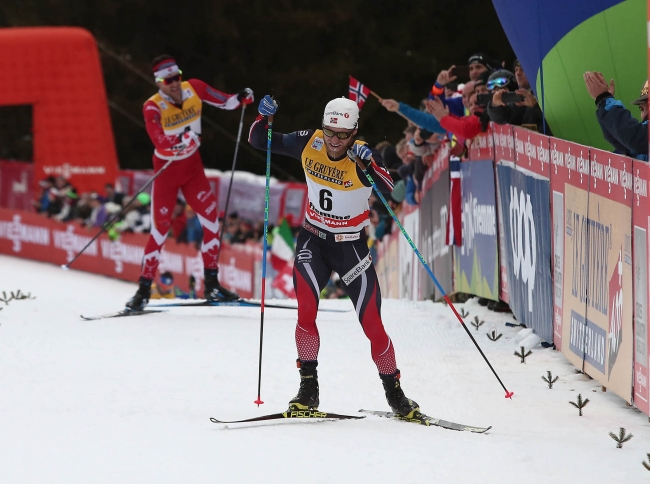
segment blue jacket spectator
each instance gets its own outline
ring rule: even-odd
[[[638,159],[648,161],[648,80],[644,83],[640,97],[631,103],[640,107],[642,122],[637,121],[620,101],[615,99],[615,86],[613,78],[608,84],[601,72],[587,71],[583,76],[588,93],[595,101],[597,108],[596,115],[606,140],[615,147],[615,152]]]

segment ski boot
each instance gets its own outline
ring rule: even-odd
[[[139,287],[136,293],[126,304],[127,308],[133,311],[139,311],[143,310],[148,303],[151,295],[151,288],[152,280],[140,276],[139,283]]]
[[[220,285],[218,277],[218,269],[204,270],[204,298],[209,301],[220,301],[218,302],[234,301],[240,299],[239,295],[231,291]]]
[[[310,361],[302,362],[297,359],[297,364],[299,368],[301,380],[298,393],[289,403],[289,411],[302,410],[316,410],[319,405],[319,389],[316,368],[319,362],[315,361]]]
[[[399,380],[400,376],[399,369],[396,373],[389,375],[380,375],[385,392],[387,401],[393,412],[406,418],[413,418],[415,413],[419,411],[419,405],[412,400],[407,398],[403,391]]]

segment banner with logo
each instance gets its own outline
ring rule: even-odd
[[[475,161],[491,159],[494,159],[494,143],[492,130],[494,125],[490,125],[487,131],[472,138],[468,148],[468,156],[470,160]]]
[[[587,258],[587,308],[586,319],[579,329],[582,342],[581,346],[571,345],[572,351],[584,353],[584,371],[611,391],[631,402],[634,335],[633,331],[632,240],[631,234],[633,185],[632,159],[599,150],[590,149],[590,182],[586,240]]]
[[[505,254],[510,284],[509,305],[517,320],[533,330],[543,341],[552,342],[553,287],[550,269],[551,257],[551,224],[549,210],[549,182],[532,176],[528,176],[510,166],[498,165],[497,170],[500,198],[500,209],[504,219],[504,230],[503,237],[506,247]]]
[[[648,258],[649,251],[650,209],[648,194],[648,182],[650,178],[650,170],[647,162],[634,160],[633,164],[634,184],[634,193],[632,209],[633,219],[633,257],[634,265],[633,269],[634,291],[634,330],[635,334],[634,355],[634,404],[647,415],[650,415],[650,394],[648,382],[649,370],[649,362],[648,347],[650,342],[648,328],[648,310],[650,306]]]
[[[0,208],[0,253],[13,256],[60,265],[70,262],[75,256],[95,235],[96,229],[89,230],[76,224],[64,224],[36,214]],[[71,267],[76,270],[80,270],[136,282],[140,274],[141,262],[148,236],[141,234],[123,233],[118,241],[112,242],[103,234],[88,247]],[[254,270],[255,261],[261,260],[261,249],[258,244],[246,244],[232,245],[224,244],[220,258],[220,283],[244,297],[253,297],[257,291]],[[183,291],[188,291],[190,274],[196,279],[196,290],[202,295],[203,264],[200,252],[190,245],[177,243],[171,239],[167,239],[162,253],[159,272],[170,271],[174,276],[174,283]]]
[[[565,346],[564,340],[569,336],[573,316],[584,319],[586,315],[586,291],[582,291],[586,284],[586,268],[582,259],[585,255],[583,250],[584,236],[581,223],[581,217],[586,217],[589,185],[589,148],[584,146],[553,138],[551,141],[550,154],[552,162],[551,179],[551,201],[553,262],[554,306],[554,327],[553,342],[577,367],[582,368],[582,359],[578,360]]]
[[[454,247],[455,290],[494,300],[499,300],[499,267],[497,245],[497,218],[493,160],[480,161],[462,162],[460,166],[462,201],[462,247]]]
[[[527,129],[519,127],[513,127],[514,145],[517,168],[523,170],[534,173],[549,180],[550,173],[549,137]]]
[[[433,156],[431,168],[427,171],[423,180],[423,190],[420,203],[420,238],[417,243],[418,248],[446,294],[453,291],[453,261],[451,247],[446,244],[446,230],[448,214],[450,180],[449,169],[449,152],[448,145],[444,144]],[[433,281],[421,263],[418,270],[420,275],[420,291],[422,298],[429,298],[433,296],[434,300],[440,299],[442,294]]]
[[[0,161],[0,207],[22,210],[33,210],[32,202],[41,192],[34,193],[34,164],[25,162]]]
[[[513,127],[509,125],[504,125],[492,124],[492,128],[494,141],[494,157],[496,164],[504,164],[507,166],[514,166],[516,158],[515,157]],[[496,180],[497,192],[497,205],[498,225],[500,280],[500,299],[508,304],[509,300],[508,273],[506,262],[506,256],[507,246],[504,236],[504,215],[500,209],[502,205],[500,198],[500,185],[498,176]]]

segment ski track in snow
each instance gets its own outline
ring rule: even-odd
[[[650,475],[641,464],[650,450],[648,418],[574,369],[560,353],[537,346],[524,365],[512,353],[520,348],[514,337],[520,329],[504,326],[513,316],[488,311],[473,300],[459,307],[469,311],[467,326],[514,397],[511,402],[448,307],[430,302],[383,301],[383,319],[394,344],[405,391],[429,415],[476,426],[494,426],[488,434],[477,435],[371,417],[357,421],[224,425],[212,424],[208,417],[224,420],[241,419],[284,410],[299,386],[294,340],[295,310],[267,309],[265,315],[261,407],[256,407],[260,318],[258,308],[171,308],[168,313],[86,322],[78,316],[118,311],[135,290],[135,284],[0,255],[0,293],[19,290],[36,296],[36,300],[12,301],[0,311],[0,482],[9,484],[154,483],[396,483],[624,483],[648,481]],[[355,415],[359,408],[388,410],[370,349],[353,311],[319,314],[321,345],[319,372],[321,410]],[[635,436],[619,450],[607,433],[624,427]],[[582,418],[568,402],[579,394],[590,399]],[[549,370],[560,378],[551,391],[540,378]],[[351,308],[350,301],[322,301],[324,307]],[[495,343],[485,336],[492,327],[505,335]],[[476,314],[486,322],[477,332],[470,324]]]

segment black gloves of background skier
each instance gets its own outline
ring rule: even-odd
[[[254,94],[251,88],[246,88],[237,94],[237,98],[242,104],[247,105],[251,104],[254,100]]]

